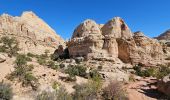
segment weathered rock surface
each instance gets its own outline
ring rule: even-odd
[[[5,54],[0,53],[0,63],[4,62],[5,60],[6,62],[6,58]]]
[[[116,17],[114,18],[109,21],[101,28],[102,32],[103,35],[105,35],[103,36],[108,35],[115,38],[123,38],[127,39],[132,37],[132,35],[131,31],[123,20],[119,17]]]
[[[170,96],[170,74],[164,77],[164,78],[159,81],[158,82],[158,86],[157,86],[159,91],[164,93],[169,96]]]
[[[85,21],[76,28],[73,34],[72,38],[67,44],[69,52],[71,57],[84,57],[88,59],[104,60],[115,61],[116,58],[118,58],[124,62],[125,63],[137,64],[141,63],[145,65],[150,66],[162,63],[164,59],[164,54],[162,46],[156,39],[152,39],[147,37],[141,32],[137,32],[133,34],[126,24],[121,18],[117,17],[116,17],[108,21],[105,25],[97,24],[95,21],[91,20],[87,20]]]
[[[157,40],[146,37],[142,32],[135,32],[133,36],[133,38],[129,39],[120,39],[118,40],[119,54],[119,58],[123,61],[127,63],[130,62],[133,64],[137,64],[140,63],[145,65],[146,66],[151,66],[163,63],[164,59],[164,55],[162,46]]]
[[[7,14],[4,14],[0,16],[0,36],[2,36],[17,37],[15,38],[19,41],[20,45],[19,45],[23,52],[28,52],[39,53],[44,52],[45,49],[56,49],[54,48],[58,46],[56,45],[63,44],[64,42],[64,40],[57,35],[53,29],[49,26],[42,20],[32,12],[25,12],[20,16],[22,17],[14,17]]]
[[[161,34],[157,37],[155,37],[159,40],[170,40],[170,29]]]
[[[86,21],[79,25],[75,30],[72,37],[71,41],[69,41],[67,45],[69,50],[70,56],[75,57],[80,56],[84,57],[88,59],[92,58],[95,59],[100,59],[112,60],[116,57],[118,57],[118,48],[116,40],[114,37],[111,37],[107,35],[102,35],[101,27],[103,26],[104,27],[103,25],[99,25],[94,22],[95,21],[90,20],[86,20]]]

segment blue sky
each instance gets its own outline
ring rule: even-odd
[[[8,13],[14,16],[18,16],[22,14],[23,11],[32,11],[35,13],[46,22],[60,35],[65,39],[66,39],[70,38],[76,26],[86,19],[92,19],[96,21],[98,23],[105,23],[110,19],[116,16],[122,17],[131,29],[134,32],[139,30],[143,32],[148,36],[153,37],[157,36],[163,32],[168,29],[170,29],[170,0],[0,0],[0,14],[4,13]]]

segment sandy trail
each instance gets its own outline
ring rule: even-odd
[[[164,96],[159,92],[157,90],[155,84],[156,86],[155,82],[157,81],[155,79],[147,78],[145,79],[143,79],[139,81],[135,82],[129,84],[127,88],[127,92],[129,93],[129,99],[132,100],[155,100],[162,99]]]

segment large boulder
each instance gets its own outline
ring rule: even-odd
[[[170,74],[166,76],[162,79],[158,81],[158,86],[157,86],[159,91],[162,92],[167,95],[170,96]]]
[[[19,17],[14,17],[7,14],[4,14],[0,16],[0,37],[5,36],[12,37],[16,37],[16,38],[19,42],[19,47],[20,47],[22,52],[27,53],[27,52],[38,53],[36,54],[42,53],[47,49],[51,50],[49,51],[54,51],[58,45],[63,44],[64,42],[64,41],[60,36],[56,34],[56,32],[41,19],[36,15],[32,12],[25,12]]]

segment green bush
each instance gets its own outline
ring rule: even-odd
[[[50,61],[47,62],[47,66],[51,67],[49,68],[54,68],[55,66],[55,62],[50,60]]]
[[[128,100],[126,91],[123,87],[122,83],[115,81],[111,81],[108,86],[103,89],[103,94],[102,95],[104,100]]]
[[[47,65],[48,64],[47,60],[49,60],[48,57],[49,59],[48,54],[47,52],[46,54],[42,54],[38,56],[37,57],[37,62],[41,65]]]
[[[30,57],[36,57],[36,55],[31,53],[27,53],[27,56]]]
[[[7,84],[3,82],[0,82],[0,100],[11,100],[13,95],[12,89],[10,84]]]
[[[99,81],[92,81],[90,79],[88,83],[86,83],[79,85],[74,86],[75,90],[74,94],[73,95],[73,99],[76,100],[96,100],[101,89],[102,83]]]
[[[134,69],[136,71],[135,74],[142,77],[148,77],[153,76],[154,77],[156,73],[156,69],[152,67],[150,68],[146,68],[142,70],[141,66],[135,66]]]
[[[136,70],[135,74],[143,77],[148,77],[152,76],[157,78],[160,79],[169,74],[170,74],[170,68],[167,64],[167,66],[160,65],[162,66],[156,67],[146,68],[143,70],[142,71],[141,67],[137,66],[138,67],[134,67],[135,72]]]
[[[17,57],[15,61],[16,65],[18,66],[22,66],[27,64],[27,61],[31,61],[33,60],[29,57],[28,57],[24,54],[21,54],[17,55]]]
[[[56,92],[56,97],[57,99],[55,100],[73,100],[71,95],[67,92],[65,88],[61,86]]]
[[[157,74],[155,76],[159,79],[160,79],[168,75],[169,73],[170,75],[170,67],[162,66],[161,65],[158,69]]]
[[[41,65],[46,65],[47,62],[46,59],[39,57],[38,56],[37,62]]]
[[[56,97],[54,92],[52,92],[42,91],[41,93],[37,95],[36,100],[56,100]]]
[[[37,95],[36,100],[73,100],[71,95],[69,94],[68,93],[65,88],[61,87],[56,90],[57,91],[51,92],[43,91],[43,92]]]
[[[62,63],[59,65],[61,69],[65,67],[65,64]]]
[[[23,80],[22,81],[22,85],[25,86],[29,86],[30,85],[31,86],[33,90],[37,90],[38,86],[38,81],[36,77],[31,74],[33,73],[26,73]]]
[[[91,77],[94,81],[95,79],[96,78],[101,78],[100,73],[95,69],[94,69],[90,71],[89,73],[90,79]]]
[[[71,77],[78,76],[85,77],[86,75],[86,67],[84,67],[80,65],[75,65],[77,66],[68,66],[68,67],[65,72],[71,76]]]
[[[1,38],[0,43],[2,43],[2,45],[0,47],[0,52],[6,52],[7,53],[9,57],[16,56],[18,54],[19,48],[17,40],[13,37],[14,38],[10,38],[6,36],[5,36]]]

